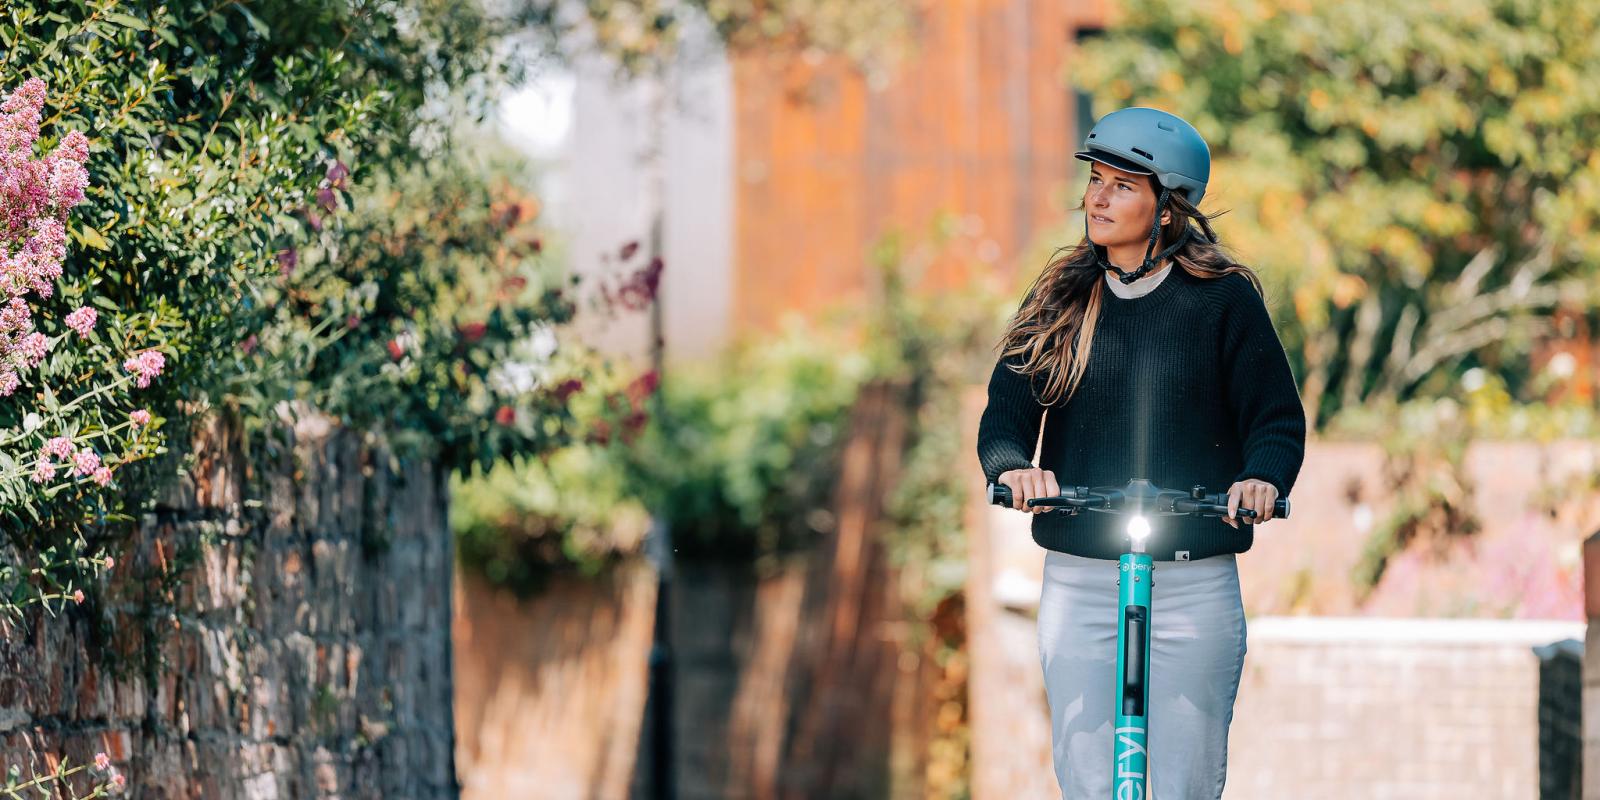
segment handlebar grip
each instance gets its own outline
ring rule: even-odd
[[[1291,504],[1289,498],[1285,497],[1276,500],[1274,507],[1274,518],[1285,519],[1289,518],[1291,510]]]
[[[988,500],[989,504],[1009,507],[1013,504],[1011,491],[1010,487],[1003,484],[991,483],[988,487]]]

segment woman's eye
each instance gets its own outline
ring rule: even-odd
[[[1119,184],[1119,188],[1126,191],[1131,191],[1132,187],[1127,184]]]

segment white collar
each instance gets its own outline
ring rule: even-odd
[[[1147,275],[1129,284],[1124,284],[1109,271],[1105,272],[1105,278],[1110,289],[1120,299],[1133,299],[1145,296],[1156,289],[1172,270],[1170,262],[1166,267],[1152,274]]]

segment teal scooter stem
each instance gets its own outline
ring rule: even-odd
[[[1144,541],[1148,533],[1148,523],[1141,517],[1133,517],[1133,523],[1144,523],[1144,535],[1129,535],[1130,551],[1120,555],[1118,575],[1119,605],[1117,676],[1120,676],[1114,728],[1114,761],[1113,785],[1116,798],[1144,798],[1147,794],[1148,763],[1147,758],[1150,615],[1153,580],[1153,559],[1144,549]]]
[[[1070,487],[1053,497],[1029,498],[1028,507],[1050,507],[1074,515],[1083,510],[1130,515],[1126,532],[1128,547],[1118,560],[1118,638],[1113,753],[1113,800],[1145,800],[1148,796],[1149,657],[1152,620],[1153,560],[1144,547],[1151,532],[1149,517],[1192,516],[1221,517],[1227,516],[1228,495],[1208,493],[1202,485],[1185,492],[1162,489],[1147,480],[1136,478],[1123,487],[1106,488]],[[1014,504],[1010,487],[991,483],[988,488],[989,503],[1010,507]],[[1287,498],[1277,499],[1273,515],[1287,519],[1291,508]],[[1258,515],[1252,509],[1238,508],[1239,518],[1252,519]]]

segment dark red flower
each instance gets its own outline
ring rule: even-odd
[[[387,350],[392,360],[399,361],[404,355],[404,351],[398,340],[392,339],[386,343]]]
[[[318,205],[324,210],[329,213],[333,213],[337,210],[338,204],[337,197],[334,190],[330,187],[324,187],[319,189],[316,196]]]
[[[516,413],[514,408],[508,405],[502,405],[497,410],[495,416],[495,421],[499,424],[505,426],[511,426],[515,421],[516,417]]]
[[[348,167],[341,161],[336,159],[328,168],[325,174],[325,178],[329,186],[342,189],[345,185],[347,179],[350,173]]]
[[[353,330],[359,326],[361,319],[358,315],[352,313],[347,317],[346,322],[347,328],[352,329]]]
[[[559,402],[566,402],[570,396],[583,388],[583,382],[579,379],[572,378],[564,381],[556,388],[555,395]]]
[[[298,264],[298,251],[292,247],[278,251],[276,258],[280,268],[280,274],[285,277],[291,276]]]
[[[627,395],[631,403],[636,405],[653,394],[660,384],[660,377],[658,371],[650,370],[634,379],[626,388]]]
[[[649,420],[649,416],[646,412],[639,410],[631,413],[624,419],[623,424],[625,430],[630,436],[636,434],[643,429]]]
[[[252,354],[256,348],[258,343],[258,338],[256,334],[252,333],[241,343],[240,347],[243,353],[247,355]]]
[[[484,338],[487,332],[487,327],[485,323],[479,322],[472,322],[458,326],[458,330],[465,342],[470,343],[474,343],[479,341]]]

